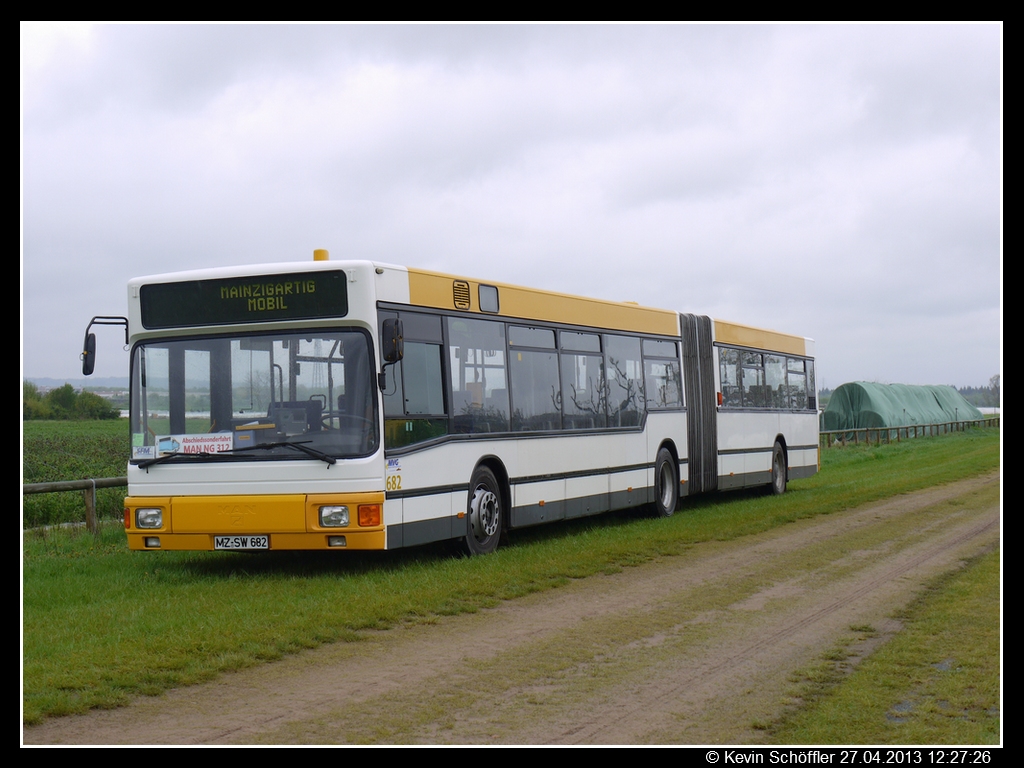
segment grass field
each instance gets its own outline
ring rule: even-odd
[[[117,419],[100,421],[23,421],[23,482],[29,483],[125,476],[129,451],[129,438],[127,420]],[[84,505],[82,493],[78,491],[23,496],[23,528],[84,521]],[[97,514],[101,517],[121,519],[125,489],[112,488],[97,490]]]
[[[327,642],[355,639],[357,630],[469,611],[597,573],[612,571],[678,553],[696,542],[732,538],[952,480],[992,471],[999,466],[999,430],[989,429],[877,447],[859,447],[824,452],[823,471],[811,479],[794,482],[784,497],[739,493],[688,500],[674,517],[655,521],[621,513],[513,533],[510,545],[485,558],[460,558],[440,546],[385,553],[133,553],[126,550],[122,531],[110,525],[99,539],[62,530],[27,532],[24,539],[24,720],[29,723],[48,717],[126,703],[131,697],[207,680],[223,671],[242,668]]]

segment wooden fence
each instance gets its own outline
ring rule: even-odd
[[[1000,427],[1000,416],[976,420],[888,427],[877,427],[819,432],[819,445],[824,448],[862,443],[875,444],[898,442],[903,440],[949,433],[976,427]]]
[[[69,481],[61,481],[23,484],[23,495],[31,494],[61,492],[82,490],[86,509],[86,525],[89,531],[95,534],[99,533],[96,514],[96,488],[127,487],[127,477],[118,477],[116,478],[103,478]]]

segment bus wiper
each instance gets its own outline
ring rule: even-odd
[[[278,441],[240,448],[214,452],[201,451],[193,453],[173,452],[154,458],[140,461],[137,466],[144,469],[173,458],[182,456],[208,459],[226,455],[255,450],[264,450],[283,447],[289,447],[309,456],[326,462],[329,466],[338,463],[335,458],[325,453],[309,447],[303,442]]]
[[[311,457],[325,461],[329,466],[338,463],[335,458],[318,450],[311,448],[307,445],[308,441],[299,442],[281,441],[276,442],[263,443],[236,449],[229,452],[234,453],[257,450],[266,450],[283,447],[291,448],[307,455]]]
[[[205,451],[201,451],[193,453],[187,453],[175,451],[161,456],[141,461],[136,465],[140,468],[147,468],[151,466],[168,460],[176,457],[187,456],[185,457],[208,458],[213,457],[218,454]]]

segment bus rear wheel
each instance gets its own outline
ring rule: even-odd
[[[670,451],[662,447],[657,454],[655,477],[655,514],[659,517],[667,517],[673,514],[678,504],[679,492],[678,466]]]
[[[779,442],[776,442],[773,449],[772,459],[771,478],[770,490],[773,495],[781,495],[786,491],[787,483],[787,469],[786,465],[785,454]]]
[[[470,555],[490,554],[498,547],[503,521],[501,488],[493,473],[489,468],[481,466],[474,471],[470,485],[467,510],[467,529],[465,539],[466,549]]]

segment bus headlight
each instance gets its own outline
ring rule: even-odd
[[[150,529],[161,528],[163,524],[162,517],[163,508],[138,508],[135,512],[135,517],[136,527],[144,529]]]
[[[349,510],[347,506],[340,505],[334,506],[321,506],[319,509],[319,519],[321,527],[345,527],[349,526]]]

